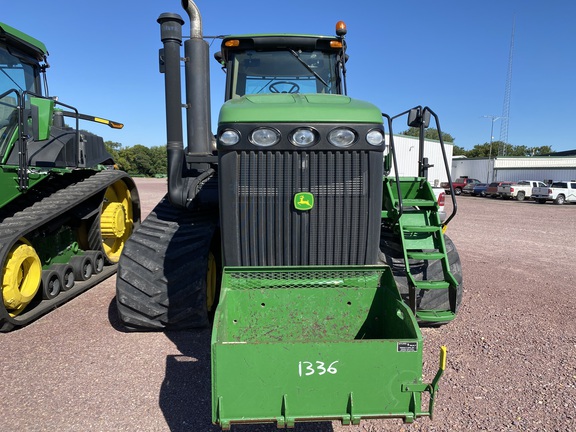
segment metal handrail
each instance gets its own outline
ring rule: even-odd
[[[445,168],[450,188],[453,207],[452,212],[448,218],[444,221],[442,225],[443,227],[447,226],[449,222],[453,219],[457,212],[457,204],[450,173],[446,152],[441,130],[439,119],[436,113],[428,107],[424,107],[424,111],[428,111],[434,118],[437,127],[443,158]]]
[[[392,125],[393,119],[397,117],[392,117],[382,112],[382,116],[388,120],[389,135],[390,145],[390,151],[394,168],[394,172],[395,176],[397,192],[398,196],[398,212],[397,216],[391,225],[395,225],[400,219],[403,213],[403,210],[401,193],[396,154],[395,149],[393,134],[393,130]]]
[[[437,127],[444,165],[451,193],[451,197],[453,206],[452,212],[448,218],[441,224],[444,228],[453,219],[457,212],[457,204],[455,196],[444,142],[441,131],[439,119],[436,113],[428,107],[417,106],[392,117],[386,114],[382,113],[382,116],[388,120],[388,124],[390,137],[390,150],[392,157],[395,175],[396,185],[398,196],[398,214],[392,225],[396,224],[399,220],[403,212],[402,200],[396,154],[394,140],[393,128],[392,124],[394,120],[407,114],[415,109],[419,110],[422,114],[428,113],[433,116]],[[423,152],[421,148],[419,156],[419,166],[422,167],[423,163]],[[420,136],[420,141],[423,141],[423,136]],[[421,126],[421,135],[423,134],[423,129]]]

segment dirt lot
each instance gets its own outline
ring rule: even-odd
[[[448,368],[442,380],[434,420],[422,419],[411,425],[404,425],[398,420],[364,421],[358,426],[345,427],[337,423],[298,424],[295,430],[316,432],[520,430],[533,431],[576,431],[576,276],[576,205],[559,206],[471,197],[458,197],[458,215],[447,231],[459,249],[463,265],[465,289],[464,304],[456,321],[440,329],[425,329],[425,380],[430,380],[435,373],[439,345],[448,346]],[[4,402],[0,423],[0,430],[29,431],[219,431],[211,424],[210,397],[209,330],[175,333],[125,333],[119,325],[115,309],[115,276],[23,329],[7,334],[0,334],[0,396]],[[164,193],[166,181],[138,179],[144,212],[148,212]],[[273,425],[233,427],[238,432],[277,430]]]

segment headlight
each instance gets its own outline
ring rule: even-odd
[[[270,128],[258,128],[251,132],[249,139],[252,143],[256,145],[266,147],[271,146],[279,142],[280,138],[280,133],[274,129]]]
[[[317,136],[314,130],[306,128],[300,128],[295,130],[290,134],[289,139],[291,142],[293,144],[300,147],[305,147],[309,146],[313,144],[317,141]]]
[[[222,132],[220,136],[220,140],[221,144],[228,146],[234,145],[238,143],[240,140],[240,135],[237,131],[229,129]]]
[[[332,144],[338,147],[348,147],[352,145],[356,140],[356,134],[353,130],[346,128],[338,128],[331,131],[328,135],[328,141]]]
[[[369,131],[366,136],[366,140],[370,145],[377,146],[381,145],[384,140],[384,136],[382,132],[383,131],[376,129],[373,130]]]

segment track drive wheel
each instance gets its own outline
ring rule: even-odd
[[[100,250],[104,253],[105,260],[109,263],[117,263],[126,242],[132,233],[134,228],[134,221],[133,206],[131,192],[127,185],[123,180],[119,180],[107,188],[104,197],[100,214],[91,226],[88,235],[88,245],[89,249]]]
[[[33,247],[26,240],[22,240],[14,245],[10,251],[3,267],[2,290],[3,303],[8,312],[12,317],[21,313],[32,300],[38,291],[42,278],[42,268],[40,260]]]

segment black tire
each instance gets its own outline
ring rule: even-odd
[[[53,270],[42,270],[42,298],[45,300],[50,300],[56,297],[61,291],[62,286],[62,282],[59,275],[57,271]]]
[[[459,187],[456,187],[454,190],[455,195],[461,195],[462,191],[463,190]]]
[[[87,255],[91,258],[93,265],[93,274],[98,274],[102,272],[104,268],[106,261],[104,255],[101,251],[86,251],[86,255]]]
[[[208,264],[208,255],[218,219],[218,214],[213,212],[191,211],[173,207],[165,197],[154,209],[126,243],[118,265],[116,292],[116,300],[120,319],[126,328],[132,330],[178,330],[208,326],[209,322],[206,301],[206,280]]]
[[[52,266],[52,269],[58,272],[62,283],[61,291],[67,291],[74,287],[75,282],[74,277],[74,272],[73,267],[69,264],[56,264]]]
[[[554,201],[554,204],[559,205],[563,205],[565,203],[565,199],[564,195],[560,194],[559,194]]]
[[[525,198],[525,193],[522,191],[520,191],[518,192],[516,197],[517,201],[523,201]]]
[[[87,255],[77,255],[72,257],[69,261],[73,268],[75,280],[80,281],[86,281],[90,279],[93,274],[93,263],[91,257]]]
[[[380,242],[380,263],[390,266],[400,293],[405,302],[409,304],[408,297],[409,291],[401,245],[395,236],[388,230],[382,228]],[[450,302],[448,290],[420,290],[417,294],[417,310],[450,310]],[[456,247],[450,238],[446,234],[444,238],[451,271],[458,283],[456,294],[456,312],[458,312],[463,296],[463,282],[461,262]],[[443,280],[443,271],[441,262],[437,260],[433,261],[411,260],[410,264],[411,272],[416,280]],[[438,323],[420,322],[421,325],[435,326],[442,325],[447,323]]]

